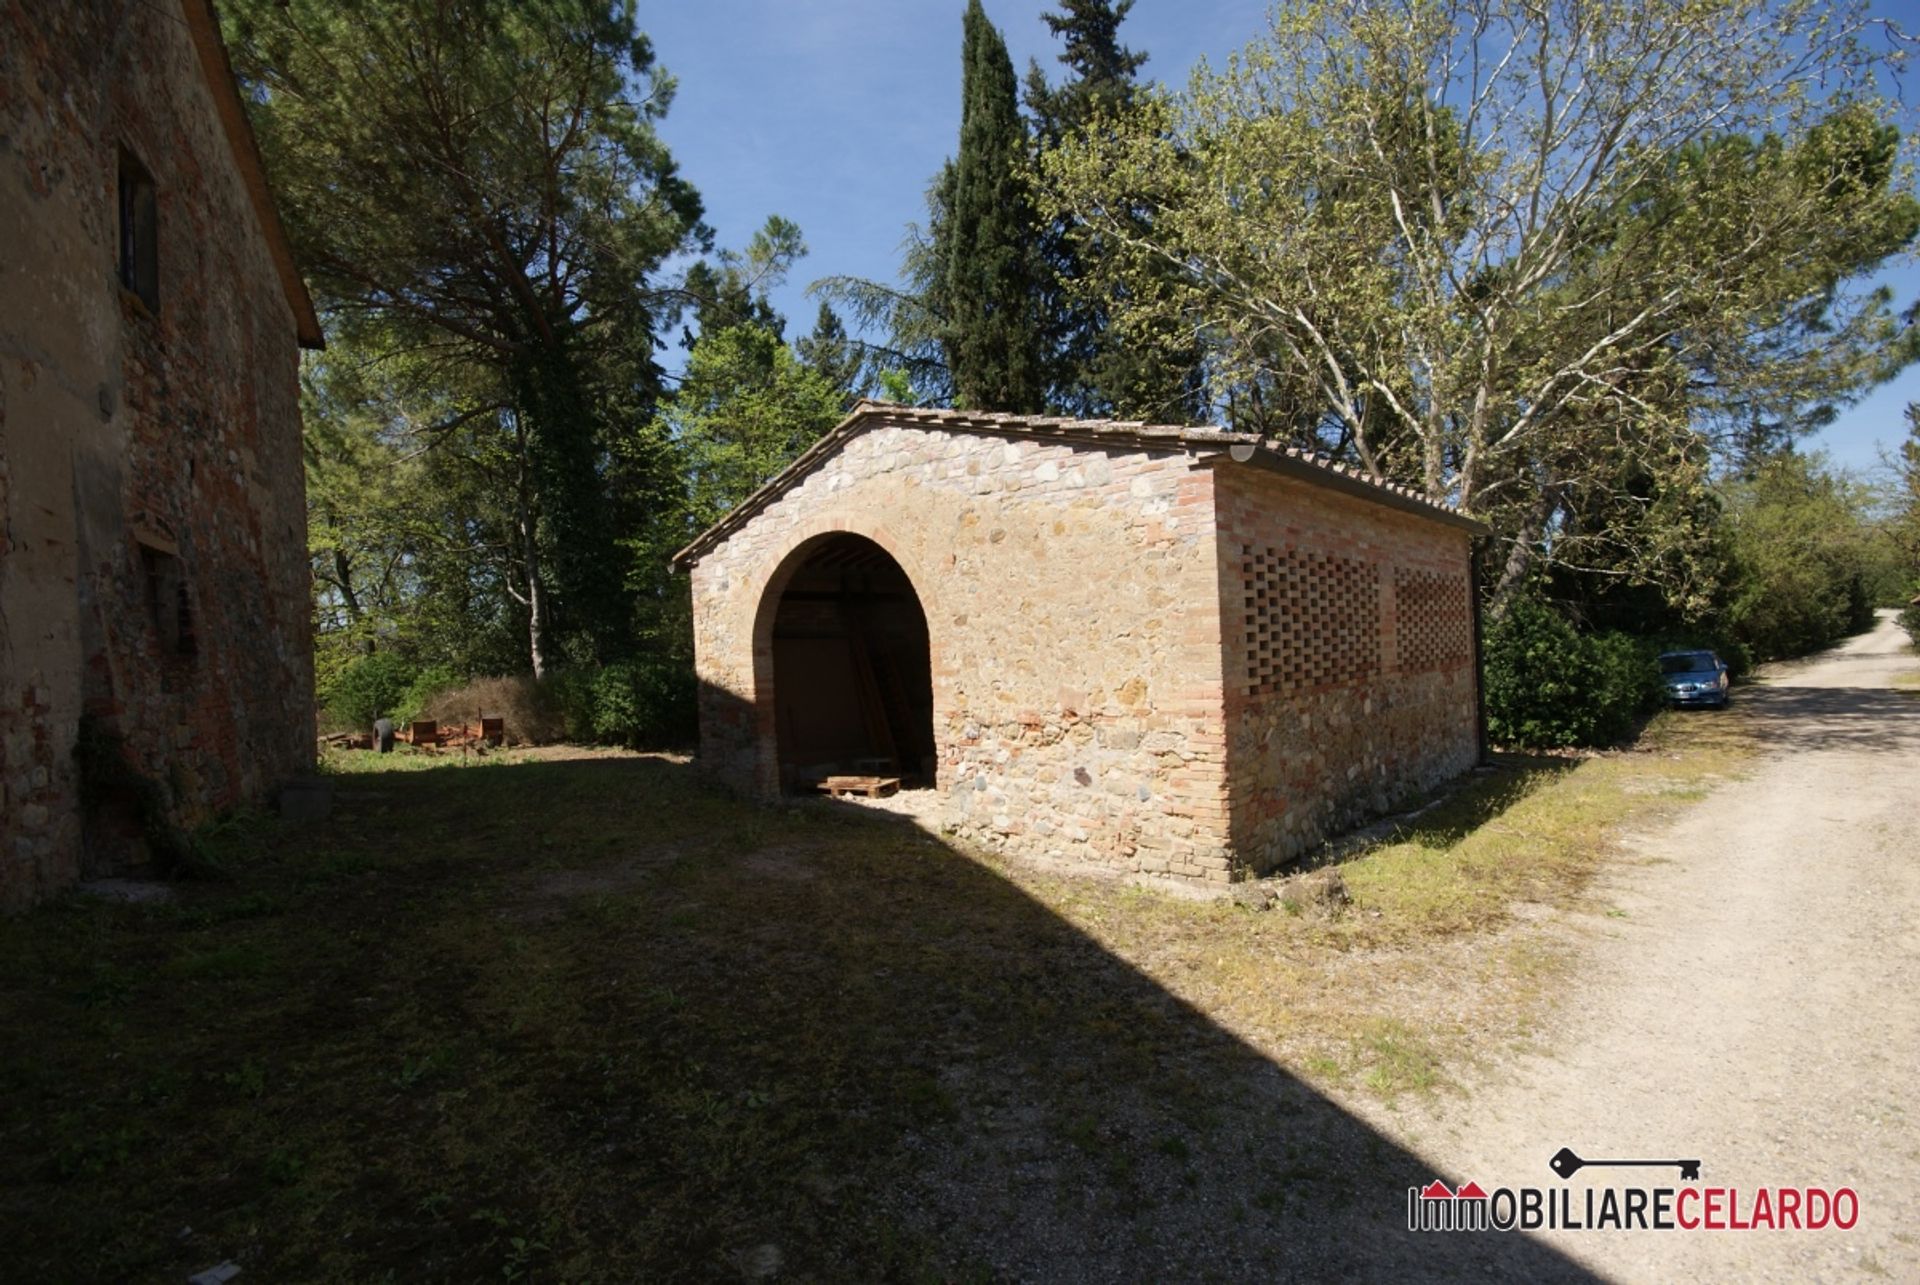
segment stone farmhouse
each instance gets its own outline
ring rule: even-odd
[[[322,344],[314,309],[292,262],[208,0],[57,0],[0,7],[0,907],[19,908],[77,879],[137,869],[149,859],[155,816],[184,827],[262,794],[312,765],[312,670],[297,350]]]
[[[826,775],[874,772],[938,791],[938,819],[958,833],[1019,854],[1208,882],[1267,873],[1350,825],[1389,809],[1473,766],[1483,753],[1470,544],[1486,528],[1417,494],[1323,460],[1223,430],[929,410],[867,402],[674,560],[691,572],[704,765],[737,788],[762,796],[813,790]]]

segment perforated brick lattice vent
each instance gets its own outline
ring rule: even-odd
[[[1400,670],[1417,671],[1445,668],[1468,661],[1471,655],[1471,623],[1466,582],[1462,577],[1401,568],[1395,572],[1395,618]]]
[[[1243,546],[1248,695],[1261,695],[1356,681],[1375,675],[1380,669],[1378,570],[1374,564],[1312,552]]]

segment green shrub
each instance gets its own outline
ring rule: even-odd
[[[1660,702],[1662,687],[1652,646],[1622,633],[1582,634],[1549,605],[1527,596],[1512,601],[1504,614],[1489,624],[1484,637],[1484,676],[1489,736],[1498,743],[1527,747],[1559,747],[1610,743],[1629,733],[1637,719]]]
[[[647,673],[631,660],[605,665],[594,675],[591,684],[591,728],[593,739],[600,742],[633,745],[644,739],[649,729]]]
[[[552,673],[540,683],[540,688],[559,719],[562,739],[570,742],[589,743],[593,740],[593,715],[592,692],[593,680],[599,669],[592,666],[572,666]]]
[[[537,745],[561,740],[653,748],[690,744],[696,731],[695,686],[691,665],[678,658],[636,657],[601,666],[575,664],[557,670],[539,683],[523,675],[466,680],[446,664],[419,668],[391,653],[377,653],[350,664],[326,695],[327,722],[338,728],[365,729],[381,712],[401,723],[419,717],[466,724],[482,714],[505,718],[509,740]]]
[[[1915,647],[1920,649],[1920,602],[1906,607],[1897,617],[1898,623],[1904,628]]]
[[[1606,633],[1584,637],[1591,654],[1591,670],[1596,698],[1603,708],[1595,711],[1594,729],[1598,740],[1613,741],[1627,734],[1642,716],[1661,706],[1667,691],[1657,661],[1658,649],[1643,639],[1620,633]]]
[[[555,673],[546,682],[568,740],[639,747],[657,747],[684,744],[693,739],[695,728],[695,686],[691,666],[671,658],[633,658],[598,667],[576,666]]]
[[[419,674],[416,667],[395,652],[381,651],[360,658],[344,668],[321,698],[329,722],[336,727],[365,730],[381,715],[395,716]]]
[[[676,665],[653,660],[632,659],[609,664],[595,674],[591,686],[593,740],[636,747],[681,743],[690,738],[694,719],[692,675]]]

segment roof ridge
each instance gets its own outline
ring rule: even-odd
[[[962,431],[1011,432],[1085,441],[1119,440],[1166,449],[1167,444],[1211,448],[1214,454],[1224,445],[1235,463],[1268,461],[1267,467],[1397,508],[1485,531],[1483,525],[1450,503],[1435,500],[1416,489],[1337,460],[1325,452],[1274,442],[1257,434],[1215,426],[1156,425],[1141,421],[1075,418],[1017,413],[926,407],[862,398],[852,406],[845,418],[732,510],[673,556],[670,562],[679,566],[695,557],[780,495],[790,483],[871,420],[951,428]]]
[[[1450,513],[1460,513],[1456,505],[1432,499],[1418,489],[1365,468],[1339,460],[1326,451],[1275,442],[1259,434],[1217,425],[1177,425],[1106,418],[1081,418],[918,406],[862,397],[849,414],[849,418],[869,414],[884,414],[916,421],[968,425],[979,421],[1005,427],[1073,429],[1094,434],[1127,432],[1157,436],[1178,434],[1182,439],[1240,441],[1302,461]]]

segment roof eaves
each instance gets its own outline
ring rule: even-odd
[[[686,567],[786,491],[827,455],[870,423],[880,422],[1038,440],[1081,441],[1096,445],[1126,445],[1149,449],[1187,449],[1195,451],[1203,464],[1215,464],[1228,458],[1479,534],[1487,534],[1490,528],[1447,505],[1432,501],[1418,491],[1297,448],[1273,446],[1254,435],[1210,426],[1186,427],[1113,420],[1081,420],[1059,417],[939,410],[862,399],[843,420],[725,516],[672,556],[668,564],[677,569]]]
[[[301,348],[324,349],[324,338],[312,299],[300,274],[267,181],[264,164],[240,94],[211,0],[181,0],[184,16],[231,151],[265,237],[285,297],[294,316],[296,336]]]
[[[1491,534],[1491,528],[1450,505],[1435,501],[1415,489],[1348,466],[1325,456],[1291,447],[1282,448],[1247,440],[1231,446],[1227,457],[1236,463],[1246,464],[1466,530],[1475,535]]]
[[[668,564],[673,570],[685,567],[781,494],[820,459],[853,434],[851,430],[871,415],[871,403],[862,401],[841,421],[800,454],[785,468],[764,483],[739,504],[670,557]]]

